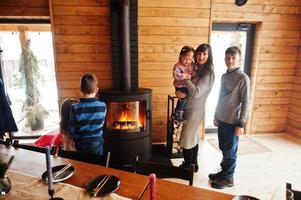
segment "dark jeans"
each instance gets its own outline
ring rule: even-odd
[[[77,151],[80,151],[88,153],[102,155],[103,153],[103,138],[101,137],[99,138],[82,138],[74,139],[75,145]]]
[[[219,121],[218,124],[218,133],[219,147],[223,154],[223,158],[220,164],[222,171],[224,175],[224,178],[233,178],[235,170],[237,157],[237,152],[239,140],[239,137],[235,135],[236,124],[229,124]]]
[[[187,99],[185,96],[184,98],[180,98],[178,99],[177,104],[175,110],[178,111],[184,111],[184,110],[186,103],[186,99]],[[181,88],[177,88],[176,86],[175,90],[177,91],[181,91],[181,92],[186,94],[187,95],[188,93],[188,89],[185,87]]]

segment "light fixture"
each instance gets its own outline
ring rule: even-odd
[[[235,0],[235,4],[238,6],[242,6],[247,3],[247,0]]]

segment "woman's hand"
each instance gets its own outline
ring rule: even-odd
[[[177,97],[178,98],[185,98],[186,97],[186,93],[182,93],[181,91],[176,91],[175,94]]]

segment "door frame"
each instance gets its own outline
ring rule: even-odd
[[[255,29],[256,25],[255,24],[245,23],[213,23],[211,32],[216,31],[227,31],[231,32],[240,31],[245,31],[247,34],[246,47],[244,64],[243,65],[244,67],[243,71],[250,77],[251,68],[253,53],[255,34]],[[205,133],[217,133],[217,128],[209,128],[205,127]]]

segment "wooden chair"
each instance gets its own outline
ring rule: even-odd
[[[16,148],[24,149],[37,152],[41,153],[45,153],[45,147],[39,147],[31,145],[23,144],[19,144],[19,141],[18,140],[14,140],[12,145],[15,149]],[[52,147],[50,152],[52,156],[53,154],[54,156],[55,151],[55,147]]]
[[[301,191],[293,190],[292,188],[292,184],[291,183],[287,183],[286,185],[286,189],[291,191],[293,194],[293,199],[296,200],[300,200],[301,198]]]
[[[66,151],[64,150],[60,147],[58,154],[59,157],[61,157],[76,160],[85,162],[89,163],[102,165],[107,167],[109,166],[110,156],[110,152],[107,152],[107,154],[101,155],[94,154],[77,151]]]
[[[159,163],[142,161],[136,161],[135,170],[135,172],[139,174],[148,175],[152,173],[155,173],[158,178],[174,178],[183,179],[189,181],[189,185],[191,186],[193,185],[194,165],[191,166],[191,168],[184,168],[173,166],[163,164]]]

